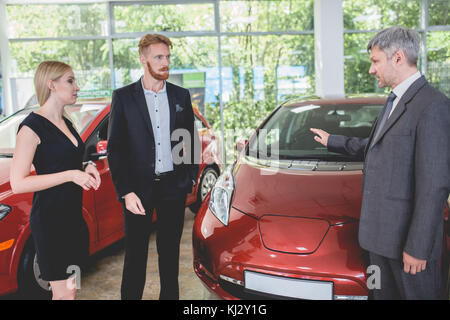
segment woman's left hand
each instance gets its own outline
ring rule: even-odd
[[[97,191],[100,185],[101,181],[100,175],[96,167],[90,164],[88,164],[85,169],[84,171],[89,174],[93,177],[95,178],[96,185],[95,185],[94,189]]]

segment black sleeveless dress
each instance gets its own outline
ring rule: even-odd
[[[53,281],[66,279],[72,274],[67,271],[73,271],[74,266],[82,267],[88,254],[88,231],[82,215],[82,198],[83,188],[72,182],[68,182],[51,188],[34,193],[32,207],[30,215],[30,227],[36,250],[38,263],[43,280]],[[82,160],[85,146],[79,135],[68,119],[64,118],[67,126],[77,141],[77,146],[58,128],[46,118],[36,113],[31,112],[21,123],[18,130],[24,125],[32,129],[38,136],[41,142],[37,147],[34,157],[33,162],[37,175],[50,174],[75,169],[82,170]]]

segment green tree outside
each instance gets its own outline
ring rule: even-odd
[[[152,5],[148,3],[114,5],[112,50],[114,70],[110,70],[109,58],[107,6],[104,2],[87,4],[7,5],[8,20],[11,26],[10,37],[30,39],[27,41],[10,41],[11,56],[13,60],[13,72],[17,75],[32,75],[38,64],[45,59],[61,60],[73,66],[82,90],[111,89],[111,78],[115,79],[115,86],[131,83],[141,68],[138,58],[137,45],[140,37],[133,37],[132,33],[163,32],[191,32],[188,37],[172,36],[174,46],[172,51],[171,68],[177,70],[200,70],[219,67],[218,42],[214,17],[214,5],[210,3]],[[220,1],[220,30],[225,33],[220,38],[222,67],[232,69],[232,89],[223,98],[224,129],[241,130],[257,127],[261,122],[277,105],[292,96],[312,95],[315,91],[314,48],[314,0],[290,0],[256,1],[240,0],[236,1]],[[368,72],[371,63],[365,46],[376,31],[392,25],[400,25],[412,28],[420,28],[421,0],[343,0],[344,26],[344,82],[346,94],[382,92],[377,86],[376,80]],[[450,31],[434,31],[427,34],[427,78],[443,92],[450,95]],[[430,25],[448,25],[448,0],[430,0],[429,15]],[[206,115],[215,130],[221,128],[219,103],[206,104]],[[301,76],[282,73],[283,67],[305,68]],[[80,37],[77,39],[51,40],[56,37]],[[32,38],[45,38],[45,41],[32,41]]]

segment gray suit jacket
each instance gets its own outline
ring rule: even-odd
[[[450,100],[443,94],[429,85],[423,76],[413,83],[400,100],[374,144],[369,148],[374,132],[375,124],[369,137],[365,139],[331,135],[328,141],[328,147],[330,151],[353,155],[364,155],[363,188],[361,215],[359,229],[359,240],[361,247],[367,250],[392,259],[402,259],[403,250],[417,259],[436,260],[441,256],[443,237],[443,215],[445,203],[450,191]]]

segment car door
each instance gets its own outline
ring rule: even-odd
[[[116,191],[113,184],[107,159],[106,150],[103,153],[97,154],[97,144],[98,142],[107,140],[107,136],[109,120],[109,114],[108,114],[94,131],[87,142],[86,147],[88,151],[88,156],[90,159],[94,159],[101,177],[101,184],[98,190],[95,191],[94,196],[95,207],[98,229],[98,237],[99,241],[103,241],[109,237],[115,236],[119,233],[123,233],[123,220],[122,205],[117,199]]]

